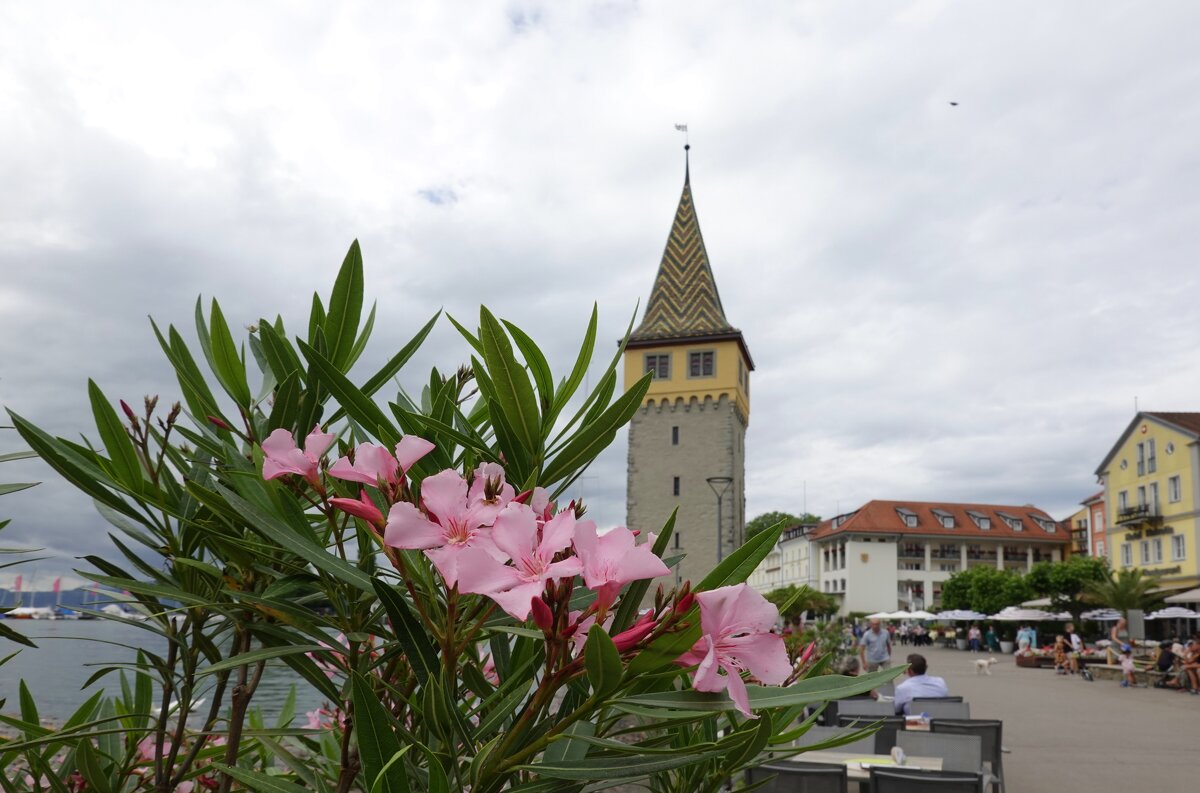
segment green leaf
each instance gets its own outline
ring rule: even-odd
[[[106,773],[96,752],[92,747],[90,740],[85,739],[77,742],[75,756],[81,773],[88,784],[90,789],[94,789],[98,793],[112,793],[113,789],[110,779]]]
[[[787,687],[747,685],[751,709],[788,707],[841,699],[869,691],[899,676],[908,667],[904,665],[854,677],[827,675],[803,679]],[[631,696],[613,702],[614,707],[621,710],[626,705],[643,708],[660,708],[669,710],[706,711],[711,712],[732,710],[736,707],[726,693],[712,693],[689,690],[672,690]]]
[[[365,382],[359,390],[365,397],[372,397],[380,388],[389,383],[418,350],[428,336],[441,314],[440,310],[421,328],[413,338],[374,375]],[[345,407],[340,407],[330,418],[328,423],[332,424],[345,415]]]
[[[280,658],[284,656],[316,652],[328,651],[329,647],[316,644],[305,644],[263,648],[242,653],[211,665],[198,672],[199,676],[216,673],[229,669],[233,669],[241,666],[254,664],[262,660]]]
[[[282,382],[291,375],[303,376],[303,367],[298,354],[286,337],[264,320],[260,320],[258,328],[259,338],[262,343],[264,354],[277,381]]]
[[[297,373],[293,372],[287,375],[275,390],[274,403],[268,421],[268,431],[280,428],[291,430],[294,426],[300,411],[303,392],[303,386]]]
[[[313,793],[309,789],[270,775],[255,771],[251,771],[214,762],[212,766],[224,773],[247,786],[247,790],[255,791],[255,793]]]
[[[532,374],[544,407],[544,411],[548,416],[553,403],[554,393],[553,377],[548,363],[544,355],[533,340],[516,325],[508,320],[502,320],[503,324],[520,350]]]
[[[37,458],[37,454],[32,451],[23,451],[19,452],[14,452],[0,455],[0,463],[17,460]]]
[[[480,307],[480,338],[483,348],[483,356],[499,403],[498,407],[505,417],[517,441],[529,452],[537,452],[541,444],[541,434],[539,414],[533,388],[523,368],[516,360],[510,342],[501,325],[486,307]]]
[[[594,303],[592,312],[587,330],[571,373],[565,381],[561,384],[554,397],[554,404],[550,414],[547,418],[547,426],[552,425],[585,378],[593,356],[598,323],[598,306]]]
[[[248,410],[252,400],[252,394],[248,384],[245,366],[217,301],[211,301],[210,318],[210,337],[215,375],[225,390],[239,407]]]
[[[310,378],[314,376],[330,391],[350,417],[369,433],[375,434],[384,446],[393,447],[399,442],[401,435],[399,431],[378,405],[353,384],[335,365],[313,347],[301,342],[301,351],[310,366]]]
[[[409,787],[402,767],[394,765],[387,767],[390,760],[401,748],[393,719],[384,708],[369,682],[359,672],[353,672],[350,679],[351,697],[354,710],[354,725],[361,759],[368,789],[388,793],[407,793]]]
[[[24,722],[34,724],[40,724],[39,712],[35,701],[24,680],[19,681],[18,688],[21,718]]]
[[[551,764],[558,764],[564,761],[572,761],[581,759],[588,754],[588,743],[579,739],[593,737],[595,733],[595,725],[587,721],[577,721],[572,724],[555,739],[546,750],[543,757],[545,761]]]
[[[722,747],[699,752],[688,748],[676,756],[662,755],[636,756],[622,757],[618,763],[611,757],[587,757],[579,759],[568,759],[553,763],[547,761],[539,764],[523,766],[519,768],[547,777],[571,780],[621,779],[648,776],[684,766],[701,763],[720,755],[728,749]]]
[[[0,483],[0,495],[4,495],[24,490],[35,486],[40,483]]]
[[[315,567],[366,593],[372,593],[371,578],[355,567],[328,552],[309,538],[303,537],[294,529],[279,518],[262,510],[221,485],[214,485],[214,492],[227,502],[229,506],[240,514],[254,531],[307,561]],[[189,482],[189,488],[198,498],[205,499],[205,491]]]
[[[173,325],[168,327],[169,340],[165,338],[156,324],[151,320],[153,330],[160,345],[175,370],[176,376],[191,414],[201,420],[207,416],[222,416],[216,403],[215,399],[195,361],[182,338]],[[224,430],[220,430],[223,436],[229,434]]]
[[[141,494],[143,487],[143,474],[141,464],[134,446],[116,412],[94,380],[88,379],[89,396],[94,417],[101,440],[112,464],[115,478],[132,493]]]
[[[382,581],[373,578],[371,582],[380,601],[392,622],[393,630],[402,647],[411,667],[419,682],[424,685],[430,676],[438,674],[439,662],[437,652],[429,641],[428,632],[413,612],[406,599],[393,588]]]
[[[589,682],[596,696],[604,696],[617,688],[621,681],[623,670],[619,653],[613,641],[601,625],[593,625],[589,631],[585,645],[585,666]]]
[[[22,645],[33,648],[38,648],[34,642],[0,620],[0,638],[4,638]]]
[[[347,370],[351,352],[355,344],[362,309],[364,285],[363,262],[359,243],[357,239],[351,244],[340,269],[333,288],[324,325],[325,335],[329,345],[329,360],[343,371]]]
[[[647,373],[622,396],[611,405],[595,422],[584,425],[546,466],[540,479],[543,485],[550,485],[571,475],[591,463],[600,452],[612,443],[618,430],[626,425],[631,417],[640,407],[651,382],[652,373]]]

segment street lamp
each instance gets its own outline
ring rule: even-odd
[[[732,477],[725,476],[708,477],[706,481],[717,497],[718,512],[717,517],[717,550],[718,564],[723,560],[723,498],[728,491],[733,481]]]

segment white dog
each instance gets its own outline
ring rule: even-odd
[[[977,659],[973,661],[976,675],[985,674],[989,676],[992,674],[990,670],[991,666],[997,663],[997,660],[994,656],[987,659]]]

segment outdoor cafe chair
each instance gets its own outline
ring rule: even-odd
[[[905,718],[901,716],[846,715],[839,715],[839,726],[844,728],[849,727],[856,729],[862,729],[880,723],[880,728],[875,734],[874,753],[885,755],[890,754],[892,748],[897,745],[896,740],[898,733],[904,730]]]
[[[976,735],[961,735],[915,731],[902,731],[896,735],[897,744],[908,756],[939,757],[943,760],[942,770],[975,773],[982,773],[982,739]]]
[[[875,702],[874,698],[867,694],[857,696],[848,698],[841,700],[831,700],[824,703],[824,708],[820,717],[824,725],[833,726],[837,725],[840,705],[850,702]]]
[[[930,719],[939,718],[962,719],[970,719],[970,703],[960,702],[915,702],[909,707],[910,713],[927,713]]]
[[[839,727],[831,727],[813,726],[795,741],[797,747],[818,745],[853,732],[853,730]],[[876,754],[876,736],[872,734],[834,747],[830,747],[830,751],[837,751],[870,754]]]
[[[977,720],[939,719],[931,719],[930,728],[933,734],[943,734],[977,735],[981,738],[983,759],[988,763],[992,783],[1000,793],[1004,791],[1002,760],[1002,721],[978,719]]]
[[[765,785],[754,789],[763,793],[847,793],[848,789],[847,767],[843,764],[788,762],[761,766],[747,770],[747,784],[752,785],[765,781]]]
[[[916,770],[899,767],[888,768],[874,767],[870,770],[869,792],[874,793],[983,793],[984,788],[983,774],[959,772]]]
[[[838,703],[838,716],[896,716],[894,702],[880,702],[872,699],[870,700],[843,700]]]

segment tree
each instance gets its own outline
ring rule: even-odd
[[[787,622],[796,621],[808,612],[823,614],[836,610],[836,604],[831,598],[816,590],[806,585],[788,585],[770,591],[764,597],[779,609],[781,617]]]
[[[941,604],[944,609],[968,609],[987,615],[996,613],[1009,606],[1016,605],[1030,598],[1032,591],[1026,579],[1013,571],[1000,570],[988,565],[980,565],[954,574],[942,585]]]
[[[1111,578],[1107,559],[1084,556],[1074,556],[1062,562],[1041,562],[1033,566],[1027,578],[1035,594],[1050,598],[1053,611],[1068,611],[1077,622],[1082,612],[1092,606],[1086,595],[1089,584],[1107,581]]]
[[[1125,616],[1130,609],[1150,610],[1160,600],[1160,596],[1151,592],[1157,585],[1157,581],[1136,569],[1124,569],[1113,573],[1109,572],[1103,580],[1089,581],[1086,586],[1085,597],[1093,603],[1118,610]]]
[[[791,513],[778,511],[773,511],[762,514],[747,522],[745,529],[746,540],[767,529],[772,528],[782,522],[789,526],[798,525],[804,523],[820,523],[821,517],[806,513],[800,517]]]

